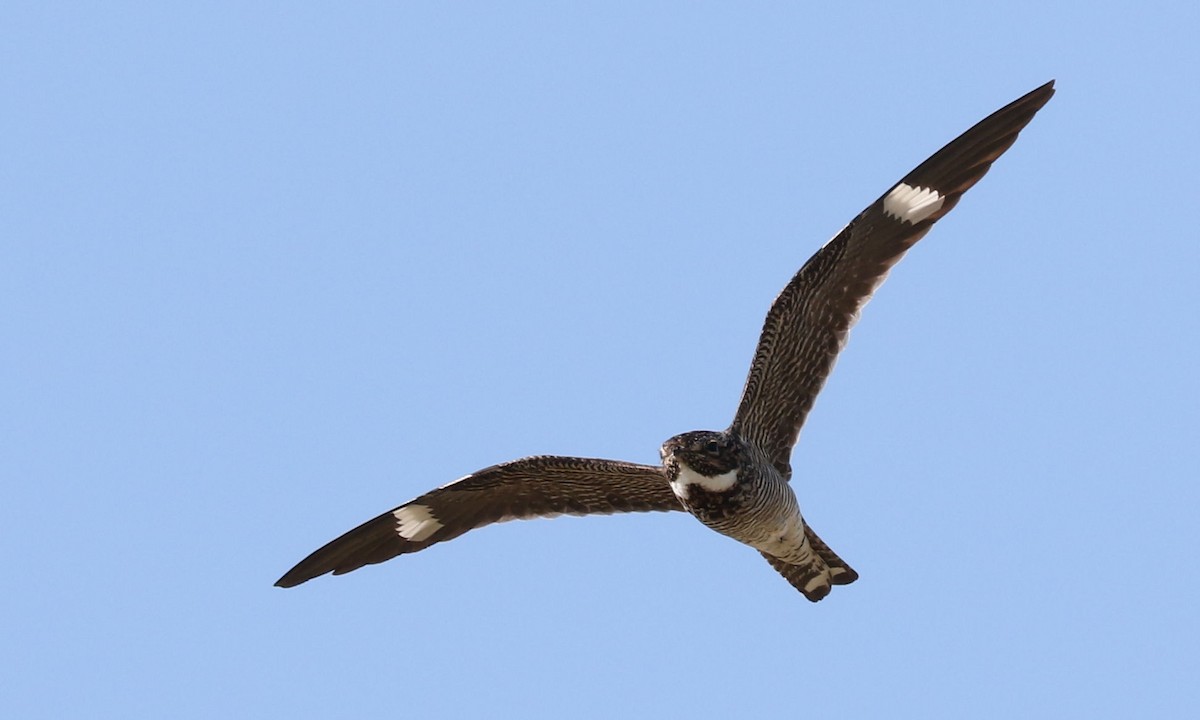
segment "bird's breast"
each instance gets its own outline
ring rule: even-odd
[[[773,472],[760,472],[753,468],[732,471],[722,476],[706,477],[683,466],[671,483],[672,489],[683,504],[696,518],[712,529],[777,557],[790,557],[803,548],[804,524],[795,496],[787,482]]]
[[[671,483],[672,490],[689,512],[706,525],[715,528],[730,521],[745,510],[747,497],[747,486],[738,479],[738,473],[736,469],[722,475],[707,477],[690,470],[682,470]]]

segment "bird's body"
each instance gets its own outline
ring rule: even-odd
[[[790,456],[801,427],[863,307],[894,265],[986,172],[1054,93],[1052,81],[996,112],[930,157],[856,217],[801,268],[770,307],[734,420],[725,431],[693,431],[672,437],[661,448],[661,467],[590,458],[537,456],[492,466],[427,493],[346,533],[308,556],[275,584],[288,588],[329,572],[340,574],[458,537],[467,531],[503,520],[638,511],[687,511],[710,528],[758,550],[772,566],[811,601],[821,600],[834,585],[851,583],[859,576],[807,526],[791,484]]]
[[[815,600],[828,593],[831,584],[847,584],[857,578],[857,573],[830,552],[824,557],[818,553],[800,510],[799,502],[789,483],[755,445],[744,441],[732,432],[696,431],[670,438],[662,447],[661,454],[669,485],[684,508],[709,528],[759,550],[764,556],[790,568],[796,579],[789,578],[808,598]]]

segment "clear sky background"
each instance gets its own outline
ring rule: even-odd
[[[650,717],[1186,717],[1200,705],[1197,549],[1200,466],[1198,167],[1200,160],[1200,5],[1180,3],[644,3],[102,4],[8,3],[0,13],[0,532],[6,567],[0,587],[0,715],[7,718]],[[563,519],[493,526],[426,552],[285,591],[271,583],[316,546],[411,497],[487,465],[533,453],[579,454],[653,463],[667,436],[729,423],[768,304],[811,253],[917,163],[987,114],[1053,77],[1060,91],[991,172],[900,264],[866,311],[794,454],[795,486],[811,523],[863,576],[813,606],[753,553],[682,514]]]

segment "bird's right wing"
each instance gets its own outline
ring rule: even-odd
[[[310,554],[275,583],[280,587],[292,587],[325,573],[341,574],[458,537],[473,529],[508,520],[569,515],[610,514],[624,512],[684,510],[661,468],[609,460],[551,456],[535,456],[489,467],[429,492],[355,528]]]
[[[862,307],[908,249],[929,231],[989,169],[994,161],[1012,145],[1023,128],[1054,94],[1052,81],[990,115],[919,165],[867,208],[811,258],[791,280],[769,310],[733,424],[733,430],[762,449],[785,478],[791,478],[790,455],[806,416],[829,374]]]

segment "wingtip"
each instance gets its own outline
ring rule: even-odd
[[[1003,108],[992,114],[989,118],[1003,115],[1009,112],[1031,112],[1030,117],[1038,112],[1046,105],[1056,92],[1055,84],[1056,80],[1052,79],[1026,93]]]
[[[344,565],[336,564],[336,558],[331,558],[324,551],[324,547],[311,555],[286,573],[274,583],[274,587],[289,588],[298,586],[316,578],[327,574],[340,575],[356,569],[368,563],[360,562]]]
[[[291,576],[291,571],[277,580],[273,585],[274,587],[285,588],[291,588],[296,586],[305,582],[310,578],[297,579]]]
[[[1031,91],[1024,96],[1013,103],[1015,105],[1023,104],[1034,101],[1038,110],[1045,105],[1056,92],[1055,79],[1050,80]]]

